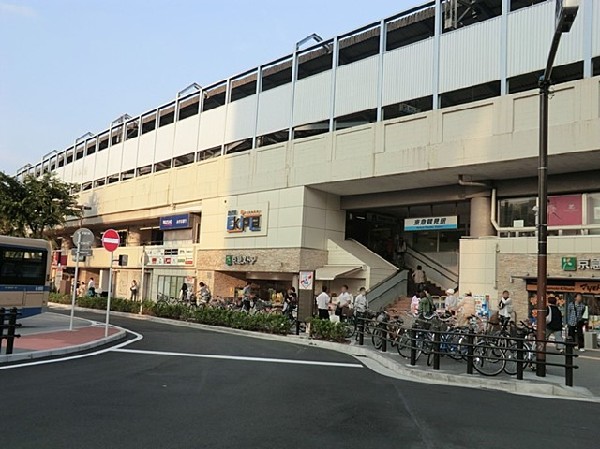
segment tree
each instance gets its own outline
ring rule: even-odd
[[[70,193],[74,185],[60,181],[54,174],[47,173],[38,178],[28,175],[21,181],[0,172],[0,217],[4,217],[0,222],[0,231],[4,234],[19,236],[30,236],[36,238],[42,238],[46,232],[57,226],[64,225],[68,217],[81,217],[81,209],[78,205],[76,197]]]

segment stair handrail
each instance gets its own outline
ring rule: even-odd
[[[439,273],[443,277],[455,284],[458,280],[459,275],[426,255],[417,251],[410,247],[407,247],[407,253],[427,267]]]

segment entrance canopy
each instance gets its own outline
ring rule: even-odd
[[[331,281],[339,277],[347,275],[363,269],[363,266],[334,265],[326,265],[316,270],[316,280],[327,281]]]

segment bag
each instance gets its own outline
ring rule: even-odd
[[[589,318],[589,311],[588,306],[585,306],[585,307],[584,311],[582,315],[582,320],[588,320]]]
[[[548,312],[546,318],[546,322],[547,324],[551,323],[552,319],[552,307],[550,306],[548,306]]]
[[[342,308],[338,305],[337,304],[335,311],[335,315],[337,316],[341,316],[342,310]]]

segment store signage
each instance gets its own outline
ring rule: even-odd
[[[257,256],[241,255],[225,255],[225,261],[226,265],[230,266],[239,265],[254,265],[257,261]]]
[[[190,214],[178,214],[180,215],[175,215],[163,217],[160,218],[159,225],[160,230],[164,230],[187,229],[191,227]]]
[[[228,209],[226,223],[226,237],[248,237],[267,236],[268,208],[268,203],[258,205],[254,204],[252,208],[243,208],[239,207],[235,209]]]
[[[457,229],[458,225],[458,216],[437,216],[439,217],[409,218],[405,219],[404,224],[404,231],[410,231],[440,230]]]
[[[301,271],[299,274],[299,288],[302,290],[312,290],[314,285],[314,272],[312,271]]]
[[[585,258],[579,259],[576,257],[562,257],[561,260],[562,271],[593,270],[600,270],[600,258]]]
[[[548,226],[561,226],[582,225],[582,194],[578,195],[549,196],[548,201]]]
[[[194,265],[194,252],[193,248],[147,248],[146,253],[148,262],[147,263],[148,266],[190,266]]]
[[[590,293],[600,293],[600,282],[590,282],[583,281],[579,282],[575,282],[569,285],[551,285],[551,284],[547,286],[547,291],[557,293],[583,293],[581,294]],[[527,284],[527,290],[533,292],[537,291],[537,284]]]

